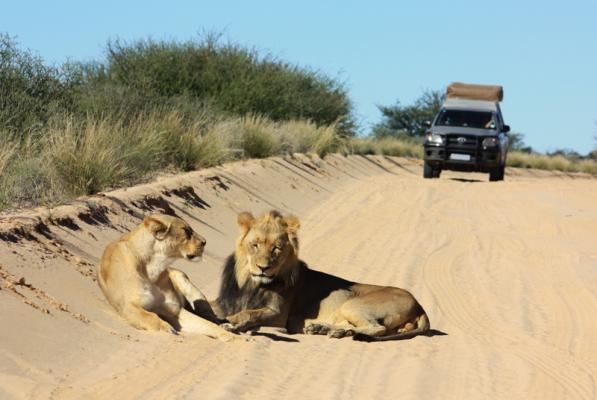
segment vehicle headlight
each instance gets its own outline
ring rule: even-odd
[[[483,138],[482,145],[484,147],[494,147],[499,145],[499,141],[498,138],[493,137],[489,137],[484,139]]]
[[[426,142],[436,144],[442,144],[443,142],[443,138],[441,135],[437,134],[432,134],[430,133],[426,135]]]

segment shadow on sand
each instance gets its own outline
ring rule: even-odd
[[[475,183],[484,182],[486,181],[475,179],[457,178],[449,178],[450,180],[467,183]]]
[[[251,331],[251,336],[259,336],[268,338],[274,341],[287,342],[292,343],[296,343],[300,341],[298,339],[290,338],[285,336],[281,336],[270,332],[265,332],[253,331],[252,333]]]

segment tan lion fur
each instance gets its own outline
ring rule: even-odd
[[[193,231],[186,221],[176,217],[160,214],[154,214],[144,218],[142,223],[116,241],[109,244],[104,251],[98,271],[99,286],[109,302],[119,314],[137,329],[168,332],[197,333],[224,340],[232,340],[235,336],[217,325],[184,309],[185,298],[192,308],[209,306],[204,296],[182,271],[169,267],[172,262],[177,259],[197,260],[201,258],[206,242],[204,238]]]
[[[429,320],[422,307],[408,291],[395,287],[360,284],[308,268],[298,257],[299,247],[297,233],[300,226],[298,219],[293,216],[284,216],[276,211],[272,211],[256,219],[248,212],[239,213],[238,220],[240,231],[235,253],[228,258],[223,273],[219,297],[211,304],[219,317],[229,319],[229,329],[242,331],[264,325],[285,328],[292,332],[303,332],[309,334],[327,334],[331,337],[355,336],[359,340],[392,340],[409,338],[429,331]]]

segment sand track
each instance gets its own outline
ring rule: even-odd
[[[204,398],[208,399],[333,398],[487,398],[596,399],[597,392],[597,179],[533,171],[509,170],[505,182],[489,183],[485,175],[446,173],[438,180],[422,180],[420,166],[416,161],[378,157],[328,157],[325,161],[299,156],[233,164],[209,170],[161,179],[154,183],[84,199],[51,210],[41,209],[0,217],[0,398],[68,399],[91,398]],[[235,214],[245,209],[257,213],[273,208],[294,213],[301,217],[301,256],[311,267],[358,281],[404,287],[412,291],[429,313],[434,335],[401,342],[365,343],[299,335],[289,336],[269,330],[254,335],[253,342],[228,344],[201,337],[185,337],[139,332],[129,327],[106,305],[92,273],[105,245],[139,222],[144,212],[171,211],[188,220],[209,241],[203,265],[178,263],[210,298],[216,296],[221,263],[233,246],[236,235]]]

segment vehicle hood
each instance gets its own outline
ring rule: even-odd
[[[490,129],[472,128],[465,127],[447,126],[433,126],[430,131],[435,134],[439,134],[443,135],[448,134],[454,134],[456,135],[460,134],[464,135],[485,136],[497,136],[499,131]]]

